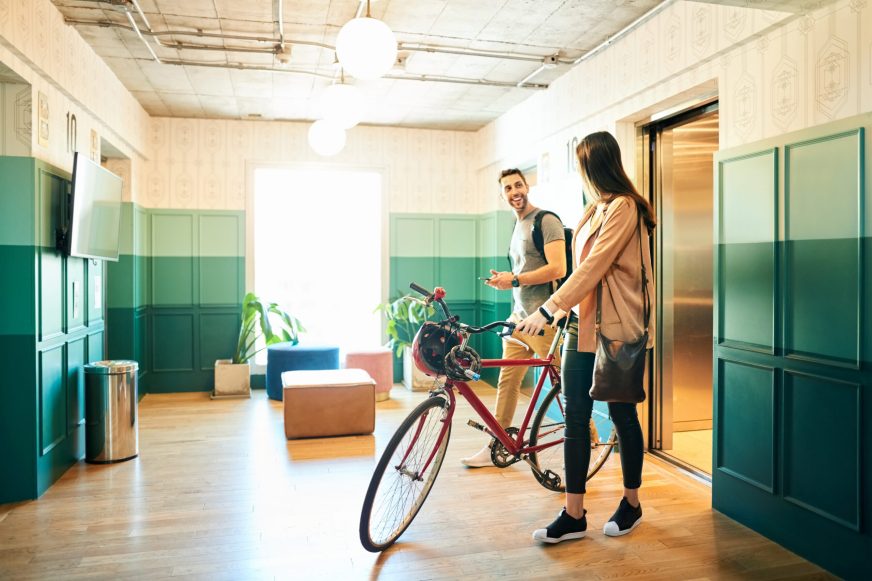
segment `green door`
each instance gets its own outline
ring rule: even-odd
[[[868,172],[872,116],[868,114],[717,154],[715,189],[714,435],[713,507],[842,577],[872,578],[872,423],[872,274],[870,179]]]

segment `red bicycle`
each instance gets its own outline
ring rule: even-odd
[[[365,496],[359,530],[362,544],[368,551],[377,552],[387,549],[403,534],[421,509],[441,468],[450,437],[452,420],[456,406],[455,390],[463,396],[485,424],[469,420],[468,424],[491,435],[495,440],[491,453],[493,464],[504,468],[523,460],[528,464],[537,482],[549,490],[562,492],[565,488],[562,477],[564,416],[560,392],[560,373],[552,361],[563,333],[557,333],[545,359],[483,359],[467,344],[472,335],[487,332],[495,332],[506,340],[517,340],[510,337],[515,325],[506,321],[498,321],[479,327],[461,323],[458,317],[451,314],[444,300],[445,290],[437,287],[433,293],[413,283],[409,287],[424,296],[426,304],[437,303],[444,314],[444,321],[424,323],[415,338],[413,348],[415,363],[422,371],[436,378],[434,390],[404,420],[391,438],[376,467]],[[503,429],[466,382],[479,379],[480,368],[523,366],[543,368],[520,427]],[[592,455],[587,478],[591,478],[603,465],[616,444],[616,432],[605,414],[596,409],[591,424]],[[550,380],[551,388],[540,402],[546,379]]]

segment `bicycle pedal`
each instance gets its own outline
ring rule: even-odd
[[[467,423],[470,427],[474,428],[480,431],[484,431],[487,429],[483,425],[471,419],[469,419]]]

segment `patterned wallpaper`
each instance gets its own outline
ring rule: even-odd
[[[249,169],[261,164],[284,164],[302,166],[366,168],[380,170],[385,178],[389,212],[475,213],[475,187],[471,181],[474,133],[377,127],[355,127],[349,131],[346,148],[335,157],[323,158],[312,152],[307,140],[308,123],[283,122],[154,118],[150,127],[148,146],[154,157],[147,165],[144,186],[134,201],[147,208],[245,210],[245,195]]]
[[[22,84],[10,83],[0,83],[0,155],[21,156],[29,156],[31,151],[32,128],[31,107],[32,103],[30,86]]]
[[[67,170],[71,169],[73,148],[89,153],[91,128],[139,164],[147,153],[145,149],[149,116],[104,63],[71,26],[65,24],[62,16],[49,0],[0,0],[0,61],[32,85],[32,97],[35,106],[39,92],[45,94],[48,107],[48,140],[41,145],[37,130],[37,107],[33,107],[32,155]],[[68,114],[76,116],[74,141],[68,123]]]
[[[567,143],[572,139],[600,129],[615,131],[628,159],[632,159],[633,123],[698,96],[717,92],[720,103],[721,148],[727,148],[872,110],[872,0],[842,0],[823,9],[799,15],[693,2],[676,2],[603,51],[584,62],[552,84],[551,89],[538,93],[477,133],[476,146],[479,188],[492,188],[492,178],[501,166],[530,164],[547,152],[553,172],[559,180],[570,173]],[[508,139],[519,132],[530,136],[527,140]],[[634,172],[634,164],[627,164],[628,172]],[[498,207],[494,197],[490,207]]]

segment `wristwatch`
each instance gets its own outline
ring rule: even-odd
[[[519,283],[518,275],[514,275],[512,279],[512,287],[516,287],[516,288],[520,286],[520,281]]]
[[[539,313],[545,318],[548,324],[552,324],[554,321],[554,315],[543,305],[538,308]]]

